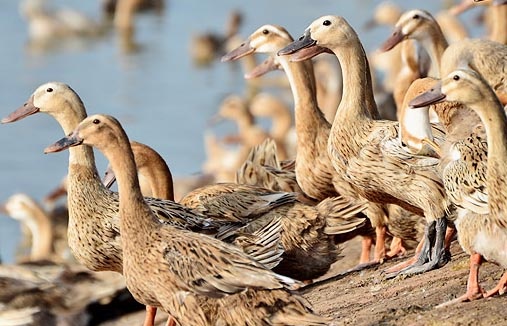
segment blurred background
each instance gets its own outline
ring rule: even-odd
[[[134,12],[130,21],[128,8],[122,28],[116,28],[103,0],[76,1],[65,0],[1,0],[0,5],[0,37],[2,46],[0,52],[0,115],[4,117],[24,103],[38,86],[49,81],[61,81],[69,84],[81,97],[87,108],[88,114],[105,113],[113,115],[121,121],[130,138],[150,145],[162,155],[169,165],[175,178],[180,180],[199,176],[208,157],[204,137],[211,134],[219,137],[235,132],[236,127],[231,121],[213,125],[209,124],[210,119],[215,115],[223,99],[230,94],[246,95],[246,84],[241,63],[221,63],[219,59],[223,53],[219,50],[209,57],[197,51],[196,37],[212,42],[224,38],[232,13],[239,13],[242,19],[237,26],[237,37],[242,40],[263,24],[271,23],[283,26],[296,38],[314,19],[325,14],[337,14],[345,17],[357,31],[367,51],[374,51],[392,33],[389,25],[366,30],[363,26],[372,18],[379,1],[369,0],[347,1],[262,0],[250,1],[223,0],[211,1],[189,0],[166,0],[154,1],[154,7]],[[16,192],[23,192],[39,201],[60,184],[67,171],[68,152],[44,156],[43,149],[63,136],[61,128],[53,118],[43,114],[33,116],[16,123],[0,126],[0,203]],[[20,237],[19,223],[0,214],[0,256],[3,262],[13,262]],[[403,10],[417,8],[436,13],[453,2],[440,1],[392,0]],[[477,21],[478,10],[459,17],[471,36],[483,34],[482,27]],[[80,23],[78,33],[62,33],[47,26],[56,18]],[[280,95],[283,102],[292,110],[292,95],[286,90]],[[101,155],[97,154],[99,172],[103,172],[107,163]],[[259,123],[266,128],[270,128],[269,121],[261,119]],[[262,91],[275,91],[275,86],[264,86]],[[278,72],[271,75],[283,79],[285,74]]]

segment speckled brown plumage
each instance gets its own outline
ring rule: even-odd
[[[136,174],[135,161],[126,135],[118,121],[110,116],[94,115],[82,121],[73,133],[48,148],[48,152],[83,143],[95,146],[102,151],[111,163],[117,179],[120,197],[120,204],[124,273],[128,288],[137,300],[147,305],[161,307],[173,316],[179,325],[205,325],[214,324],[222,315],[222,310],[235,307],[235,314],[230,317],[233,325],[262,324],[271,325],[276,318],[288,325],[299,316],[298,324],[327,324],[329,320],[312,313],[308,305],[303,305],[300,299],[290,294],[287,289],[299,286],[296,281],[273,273],[235,247],[207,236],[179,229],[160,223],[143,199]],[[253,306],[269,306],[272,300],[283,303],[270,311],[258,309],[252,310]],[[220,304],[224,297],[230,305],[225,308]],[[250,291],[254,293],[258,291],[265,295],[247,295]],[[198,304],[203,299],[206,304]]]
[[[342,197],[335,197],[326,199],[314,206],[291,200],[272,207],[258,215],[256,221],[249,224],[246,228],[253,227],[258,223],[265,223],[276,217],[281,217],[282,230],[281,237],[281,242],[284,248],[283,259],[274,270],[279,273],[300,280],[309,280],[319,277],[328,271],[332,263],[338,259],[338,254],[334,239],[335,234],[353,233],[365,224],[364,218],[356,217],[357,212],[363,210],[366,203],[353,203]],[[210,217],[219,216],[240,216],[248,212],[244,203],[249,201],[255,194],[254,190],[258,191],[257,195],[265,194],[268,198],[278,194],[262,188],[246,185],[222,183],[198,188],[188,194],[181,200],[182,204]],[[286,193],[292,195],[296,194]]]
[[[507,221],[504,216],[507,209],[507,198],[503,190],[507,171],[504,163],[507,156],[507,119],[503,108],[492,88],[478,73],[469,69],[459,69],[452,72],[443,79],[441,88],[437,88],[424,95],[433,101],[444,93],[448,101],[459,101],[451,107],[462,112],[445,111],[447,117],[452,116],[472,117],[471,121],[475,122],[474,116],[465,110],[469,108],[475,111],[481,119],[487,136],[487,149],[483,137],[483,130],[470,123],[462,124],[462,128],[470,132],[469,136],[456,141],[451,144],[449,152],[450,159],[443,171],[453,178],[445,178],[447,188],[452,194],[451,198],[461,210],[455,222],[458,232],[458,239],[463,249],[471,255],[470,274],[466,294],[453,301],[472,300],[484,295],[478,283],[479,260],[473,263],[473,257],[479,254],[489,260],[507,268],[506,244],[507,240]],[[486,293],[486,297],[498,292],[507,284],[507,272],[502,278],[496,288]]]

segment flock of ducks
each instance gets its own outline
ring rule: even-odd
[[[327,273],[332,264],[340,260],[340,244],[360,235],[363,239],[357,269],[404,254],[407,248],[417,247],[413,257],[385,271],[387,277],[418,274],[444,266],[451,258],[449,248],[456,235],[461,246],[470,256],[470,273],[466,293],[444,305],[503,293],[507,285],[507,271],[494,289],[485,292],[479,284],[479,268],[484,259],[507,268],[507,199],[504,189],[507,178],[507,122],[506,116],[507,88],[506,1],[487,1],[490,33],[484,38],[472,39],[445,31],[456,22],[456,15],[475,4],[467,0],[437,18],[427,11],[417,9],[404,12],[392,6],[380,8],[374,22],[394,26],[381,49],[392,54],[393,66],[383,65],[389,70],[383,90],[392,94],[396,120],[385,120],[379,111],[375,96],[377,78],[373,79],[368,57],[356,32],[343,16],[325,15],[314,20],[296,41],[281,25],[263,25],[220,59],[225,62],[266,54],[266,61],[245,73],[245,78],[257,78],[273,70],[283,69],[293,96],[294,124],[285,104],[263,93],[247,101],[235,95],[225,99],[216,116],[236,121],[240,134],[227,140],[242,144],[234,165],[234,173],[207,185],[198,187],[175,200],[175,187],[168,164],[152,147],[130,140],[117,119],[104,113],[89,116],[77,92],[64,82],[49,82],[38,87],[23,106],[2,119],[2,123],[12,123],[37,113],[45,113],[57,120],[66,136],[45,149],[45,154],[68,150],[69,162],[66,184],[68,215],[66,241],[74,259],[88,271],[107,271],[120,276],[135,299],[146,307],[145,326],[153,325],[157,308],[170,314],[166,325],[329,325],[335,321],[316,313],[298,290]],[[26,223],[34,238],[29,261],[70,262],[55,246],[53,227],[41,208],[28,197],[16,194],[3,206],[6,213]],[[332,114],[325,114],[315,59],[310,59],[323,53],[334,54],[342,70],[337,83],[343,85]],[[96,168],[93,147],[104,153],[110,164],[103,178]],[[273,131],[265,131],[254,123],[254,117],[272,116]],[[34,287],[41,281],[19,280],[24,287]],[[295,133],[294,147],[289,146],[290,132]],[[22,214],[30,206],[35,215]],[[109,190],[115,181],[119,191]],[[385,247],[390,236],[391,247]]]

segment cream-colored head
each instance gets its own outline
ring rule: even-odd
[[[40,112],[46,113],[52,116],[59,121],[67,134],[74,128],[77,123],[86,117],[86,112],[82,101],[76,92],[67,84],[59,82],[49,82],[40,86],[35,90],[26,103],[8,116],[2,119],[2,123],[7,123],[16,121],[24,118],[30,115]],[[71,123],[66,123],[70,116],[75,117],[75,121]],[[67,111],[72,109],[72,113]]]
[[[447,101],[456,101],[472,107],[488,98],[496,98],[496,96],[491,88],[481,75],[470,69],[457,69],[442,79],[441,90],[442,94],[444,94]]]
[[[416,9],[414,10],[410,10],[402,14],[397,22],[391,35],[384,43],[381,47],[381,50],[388,51],[404,40],[407,39],[413,39],[419,41],[417,42],[425,43],[433,37],[435,29],[439,28],[438,24],[433,16],[428,11]]]
[[[34,215],[33,211],[36,209],[41,210],[38,204],[32,198],[27,195],[23,193],[18,193],[9,197],[6,202],[2,206],[2,211],[5,211],[5,213],[14,219],[18,220],[22,222],[28,222],[32,219]]]

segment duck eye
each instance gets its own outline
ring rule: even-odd
[[[454,75],[453,78],[453,80],[457,81],[461,78],[457,75]]]
[[[324,26],[328,26],[332,24],[331,23],[329,20],[325,20],[323,23]]]
[[[53,92],[53,88],[47,88],[46,91],[49,92]]]
[[[270,33],[269,32],[267,29],[265,29],[261,32],[266,35]]]
[[[416,13],[413,17],[413,19],[418,19],[421,17],[417,14]]]
[[[94,119],[92,122],[95,124],[99,124],[100,122],[100,120],[98,119]]]

